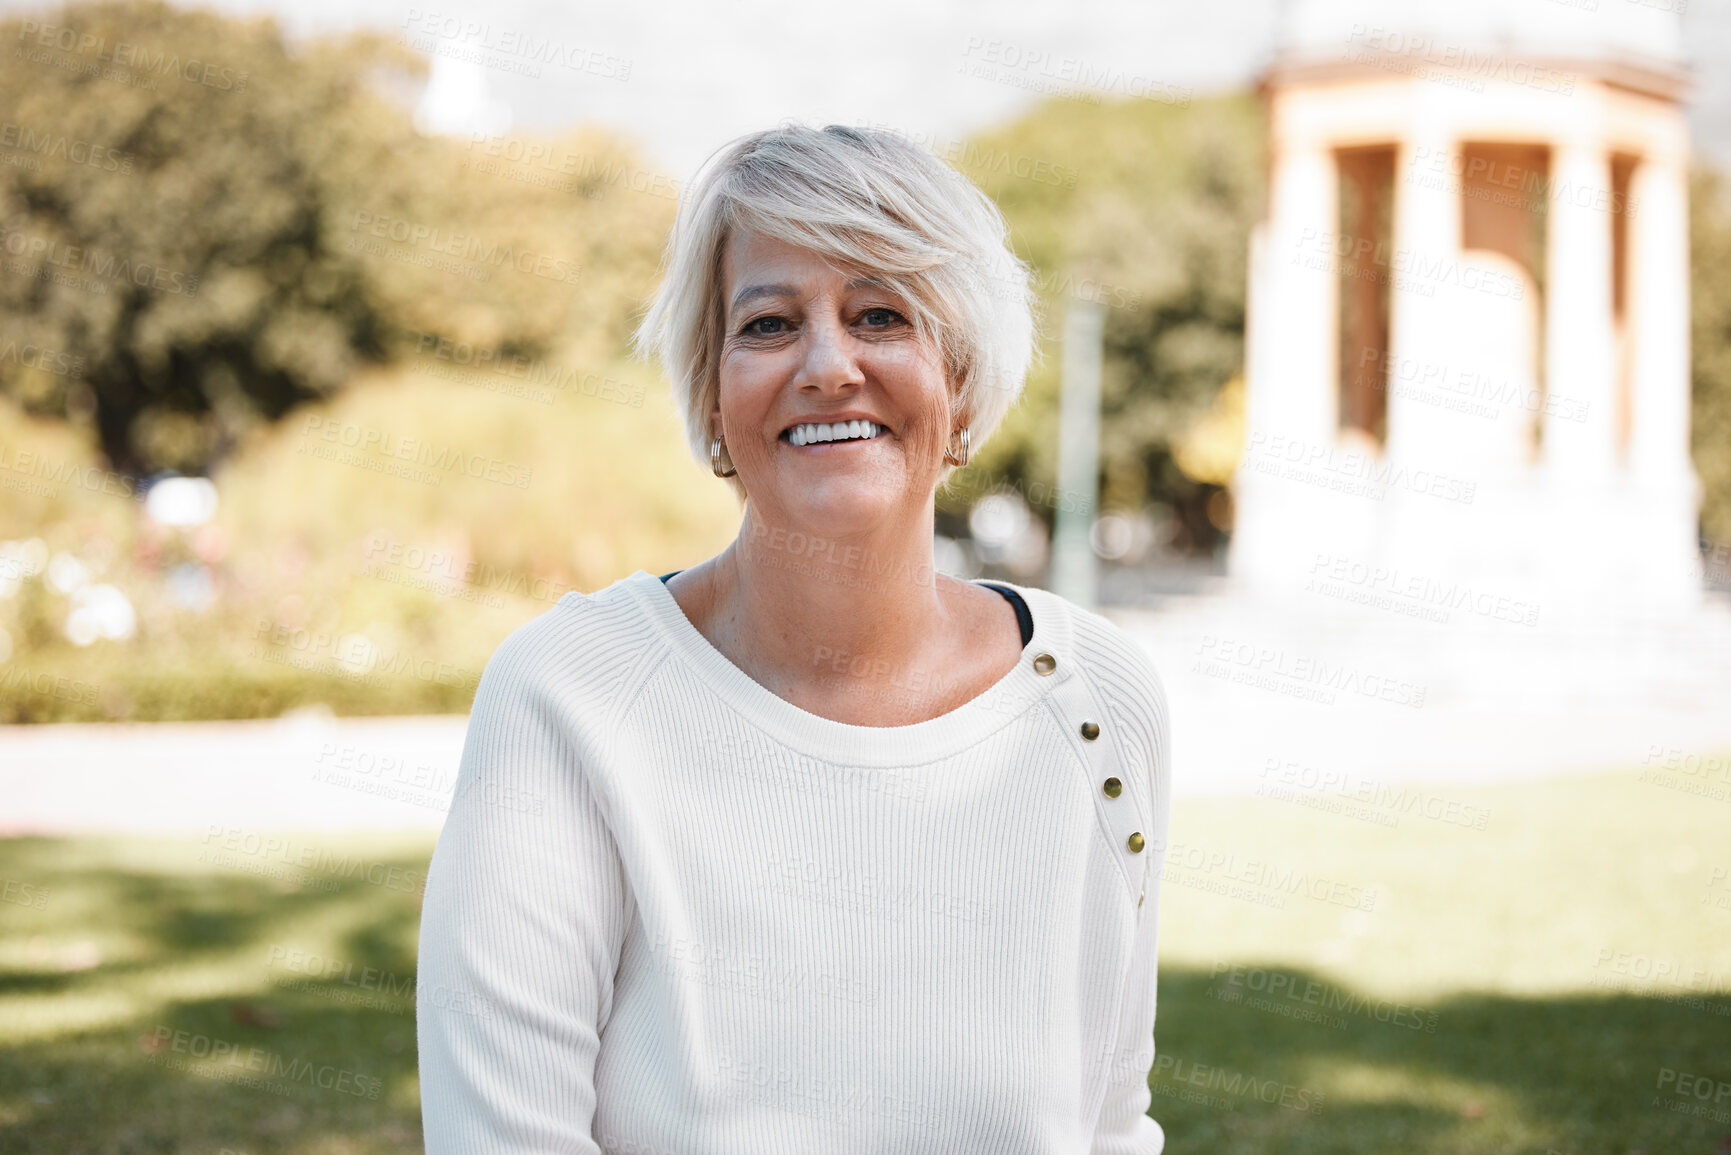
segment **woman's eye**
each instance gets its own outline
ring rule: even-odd
[[[901,320],[899,314],[887,308],[875,308],[867,310],[862,316],[862,320],[869,326],[874,327],[884,327],[892,325]]]
[[[775,335],[781,333],[786,320],[777,316],[766,316],[754,319],[746,324],[744,332],[749,335]]]

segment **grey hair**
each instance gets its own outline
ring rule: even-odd
[[[927,150],[890,131],[831,125],[822,129],[788,124],[739,138],[715,152],[685,190],[663,260],[664,278],[634,336],[636,353],[659,359],[668,375],[694,457],[709,463],[709,415],[716,403],[724,305],[720,276],[724,249],[734,230],[751,230],[801,247],[874,278],[909,303],[910,320],[921,337],[935,342],[950,390],[952,422],[969,427],[972,451],[977,453],[1020,394],[1035,350],[1035,319],[1029,267],[1009,248],[1007,224],[997,206],[968,179]],[[737,476],[727,480],[745,497]]]

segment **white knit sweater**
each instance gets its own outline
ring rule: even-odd
[[[1169,738],[1164,690],[1147,658],[1117,627],[1050,592],[1019,586],[1036,627],[1019,663],[989,691],[939,718],[900,727],[861,727],[810,715],[751,680],[698,633],[660,579],[641,570],[592,595],[572,593],[506,638],[487,665],[473,705],[453,803],[430,866],[421,925],[417,1001],[422,1108],[428,1152],[645,1155],[805,1155],[852,1152],[952,1155],[1157,1155],[1164,1132],[1147,1114],[1153,1053],[1159,868],[1169,820]]]

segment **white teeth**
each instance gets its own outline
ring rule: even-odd
[[[871,421],[855,420],[850,422],[822,423],[803,423],[792,428],[789,432],[789,439],[792,444],[800,446],[822,442],[856,439],[868,439],[876,437],[883,429]]]

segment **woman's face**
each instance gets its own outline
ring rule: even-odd
[[[752,506],[769,521],[793,523],[810,532],[832,537],[866,531],[898,517],[920,515],[930,506],[951,429],[948,389],[936,347],[916,336],[904,299],[869,280],[869,273],[835,268],[811,251],[753,232],[735,232],[724,250],[721,278],[724,311],[717,410],[711,414],[711,433],[720,432]],[[878,428],[875,436],[854,437],[852,429],[823,431],[819,426],[866,421]]]

